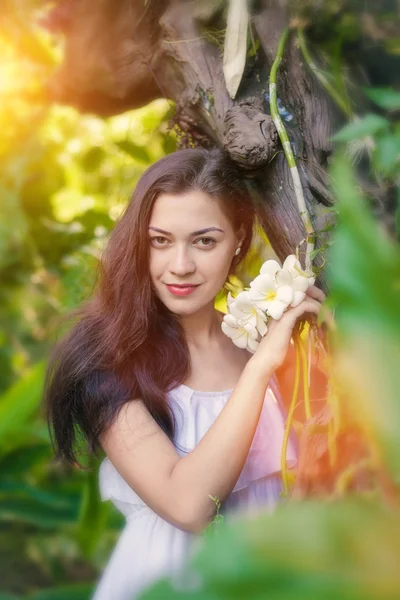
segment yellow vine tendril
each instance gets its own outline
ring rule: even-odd
[[[284,434],[281,452],[281,471],[283,486],[283,496],[287,496],[289,491],[287,463],[286,458],[290,432],[293,420],[293,416],[297,401],[299,389],[300,377],[300,360],[299,337],[298,333],[293,335],[296,352],[296,359],[295,378],[293,392],[291,401],[285,426]]]
[[[303,342],[300,335],[298,337],[298,348],[300,355],[302,367],[303,379],[303,386],[304,400],[306,420],[310,419],[312,415],[311,410],[310,394],[309,390],[308,381],[308,362]]]

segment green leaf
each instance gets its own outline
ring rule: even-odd
[[[318,248],[314,250],[310,253],[310,258],[313,259],[322,251],[322,248]],[[321,230],[318,232],[321,233]]]
[[[359,194],[351,166],[344,156],[336,155],[332,170],[332,178],[335,184],[339,211],[339,222],[334,242],[330,248],[327,263],[328,278],[333,295],[338,304],[335,314],[338,338],[343,357],[342,377],[347,377],[346,386],[354,388],[352,395],[353,409],[378,441],[381,455],[389,471],[396,477],[400,476],[400,449],[398,434],[398,425],[400,418],[399,390],[400,386],[400,289],[400,249],[374,220],[366,202]]]
[[[115,142],[115,145],[126,154],[138,161],[148,164],[152,161],[151,160],[146,148],[137,145],[129,140],[121,140]]]
[[[395,215],[395,227],[397,235],[398,240],[400,243],[400,185],[397,189],[397,205]]]
[[[0,398],[0,446],[34,415],[37,411],[41,402],[43,389],[43,385],[45,370],[45,362],[41,361],[31,368],[27,374],[3,394]]]
[[[17,473],[21,476],[22,474],[32,470],[38,465],[50,459],[51,455],[51,449],[49,444],[25,444],[20,447],[14,449],[3,456],[0,460],[0,472],[3,478],[13,476]]]
[[[383,108],[387,110],[393,110],[400,109],[400,92],[394,89],[389,87],[385,88],[364,88],[364,91],[369,98],[378,105]]]
[[[77,538],[82,551],[85,557],[90,558],[95,550],[106,525],[107,519],[109,512],[109,504],[101,502],[98,483],[98,462],[91,457],[90,464],[91,470],[87,473],[82,495],[78,525]]]
[[[377,168],[387,175],[394,175],[400,163],[400,134],[395,135],[393,134],[387,134],[377,139],[376,144],[375,159]]]
[[[373,135],[386,128],[390,125],[389,121],[383,117],[372,113],[370,113],[361,118],[349,123],[345,126],[331,138],[333,141],[340,142],[350,141],[366,137],[366,136]]]
[[[23,600],[89,600],[93,592],[94,585],[91,583],[80,583],[78,584],[60,586],[32,593],[25,596]]]
[[[3,521],[16,521],[30,524],[43,529],[56,529],[61,527],[74,525],[77,517],[76,510],[69,508],[57,508],[42,504],[30,498],[18,498],[14,497],[9,499],[0,499],[0,519]]]
[[[53,508],[60,508],[75,511],[77,505],[69,497],[62,494],[61,492],[57,493],[46,491],[22,482],[8,481],[2,481],[0,484],[0,496],[6,497],[4,499],[10,500],[14,497],[21,499],[27,498],[33,500],[39,504],[47,505]]]
[[[344,310],[349,316],[347,326],[351,328],[360,321],[369,329],[372,325],[386,329],[389,333],[396,329],[400,332],[400,287],[397,283],[400,277],[400,251],[374,220],[365,200],[359,195],[351,166],[344,156],[337,154],[331,169],[339,213],[339,222],[334,242],[330,248],[328,260],[328,274],[335,292],[345,304]]]
[[[388,53],[393,55],[400,56],[400,37],[395,37],[387,39],[384,42],[385,49]]]
[[[396,558],[400,552],[400,521],[397,509],[392,511],[359,498],[333,502],[314,501],[290,502],[269,515],[267,510],[251,518],[238,519],[220,527],[217,535],[202,539],[197,552],[179,583],[165,577],[140,594],[139,600],[263,600],[268,598],[283,600],[388,600],[400,597],[400,575]]]
[[[106,156],[105,151],[100,147],[96,146],[89,149],[87,153],[81,158],[81,162],[82,168],[86,171],[92,172],[98,169]]]

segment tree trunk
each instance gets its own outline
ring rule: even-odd
[[[259,219],[278,257],[282,260],[304,241],[306,233],[300,216],[288,167],[270,112],[268,88],[270,69],[276,55],[280,35],[290,22],[290,16],[284,2],[265,0],[255,1],[250,20],[256,51],[247,57],[245,70],[236,96],[233,101],[227,91],[222,68],[221,46],[215,33],[224,29],[226,21],[224,0],[146,0],[98,0],[95,4],[90,0],[64,0],[49,15],[49,27],[63,29],[67,37],[64,63],[50,84],[51,98],[74,105],[81,110],[106,115],[141,106],[158,97],[164,97],[176,102],[175,122],[181,129],[180,145],[220,146],[225,148],[244,172],[256,201]],[[277,91],[284,119],[299,170],[306,201],[316,236],[316,249],[327,242],[329,234],[323,231],[333,218],[332,211],[327,210],[332,203],[326,168],[332,146],[329,140],[336,118],[332,103],[303,59],[293,34],[289,39],[277,77]],[[316,284],[327,291],[323,270]],[[318,267],[323,261],[322,253],[317,255],[314,264]]]

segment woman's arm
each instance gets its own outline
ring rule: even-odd
[[[216,505],[209,495],[216,496],[223,502],[233,489],[243,468],[257,427],[272,369],[266,365],[262,368],[250,359],[228,401],[210,428],[193,450],[185,457],[180,457],[171,441],[156,423],[140,400],[131,402],[122,409],[116,421],[101,438],[102,445],[109,458],[124,479],[152,510],[179,528],[196,533],[201,532],[215,516]]]
[[[308,314],[318,315],[321,304],[315,299],[307,297],[300,305],[287,311],[280,320],[274,323],[260,342],[256,352],[246,365],[236,386],[222,410],[202,439],[188,455],[181,458],[171,442],[139,400],[126,405],[109,431],[101,440],[104,449],[112,462],[125,480],[150,507],[163,518],[188,531],[199,532],[212,520],[216,510],[215,504],[209,496],[217,496],[222,503],[232,491],[242,470],[251,446],[262,410],[266,390],[271,376],[284,362],[293,330],[298,320]]]
[[[258,424],[264,401],[265,394],[273,369],[267,363],[261,368],[259,363],[250,359],[229,399],[213,424],[197,445],[195,449],[177,463],[172,471],[171,480],[176,490],[189,494],[192,513],[190,519],[196,531],[200,531],[214,518],[216,506],[208,495],[217,496],[221,502],[225,501],[234,488],[246,461]]]

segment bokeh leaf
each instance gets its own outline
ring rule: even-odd
[[[92,555],[98,544],[109,514],[109,504],[101,501],[98,484],[98,462],[91,458],[90,465],[91,470],[87,472],[83,489],[79,515],[77,536],[83,555],[88,558]]]
[[[400,372],[396,365],[400,364],[400,249],[384,232],[373,219],[365,200],[357,192],[352,169],[348,161],[341,155],[336,155],[333,165],[332,172],[338,202],[339,222],[334,244],[330,247],[327,272],[332,289],[332,296],[338,304],[335,313],[338,326],[337,359],[341,382],[348,390],[356,411],[364,425],[380,445],[382,458],[395,480],[400,477],[400,448],[398,440],[398,429],[400,421],[400,404],[399,400]]]
[[[331,138],[333,141],[340,142],[350,141],[362,138],[367,136],[376,134],[389,126],[390,122],[382,116],[371,113],[364,116],[363,118],[355,120],[345,126]]]
[[[129,156],[134,159],[142,162],[149,163],[150,159],[149,155],[145,147],[140,146],[136,144],[130,140],[121,140],[115,142],[115,145],[121,150]]]
[[[77,584],[57,587],[32,593],[24,597],[24,600],[89,600],[93,591],[93,584],[83,583],[81,584]]]
[[[181,581],[165,578],[141,594],[139,600],[227,600],[277,598],[281,600],[309,600],[313,598],[328,600],[393,600],[400,595],[400,576],[397,559],[400,554],[400,521],[395,513],[371,502],[355,498],[335,503],[321,501],[317,502],[290,503],[282,506],[272,514],[262,513],[221,526],[216,536],[206,538]]]
[[[376,88],[365,88],[364,91],[369,98],[378,105],[384,109],[389,111],[393,110],[400,109],[400,92],[390,87],[378,87]]]
[[[0,397],[0,446],[16,431],[25,424],[27,420],[37,412],[42,396],[45,367],[45,362],[41,361],[29,370],[25,376],[18,381]]]

